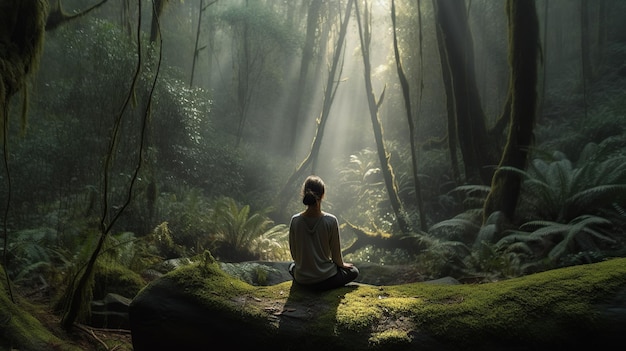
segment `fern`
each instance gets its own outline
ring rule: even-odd
[[[288,237],[289,229],[287,225],[283,224],[278,224],[269,229],[253,242],[253,251],[259,254],[261,259],[272,261],[285,261],[291,259],[288,243]]]
[[[533,161],[528,171],[521,170],[509,167],[504,167],[507,171],[516,172],[524,177],[523,189],[518,214],[522,222],[532,220],[546,220],[561,223],[569,223],[575,218],[586,215],[606,216],[609,212],[616,214],[615,209],[626,201],[626,158],[618,155],[602,159],[602,149],[590,144],[586,148],[576,167],[573,163],[564,157],[562,153],[554,153],[552,161],[537,159]],[[626,218],[622,218],[614,225],[621,226]]]
[[[260,255],[255,250],[258,246],[257,241],[275,224],[264,214],[267,212],[261,212],[251,213],[250,205],[245,205],[240,207],[234,199],[227,197],[219,199],[216,203],[213,213],[213,219],[215,234],[214,242],[219,252],[231,259],[244,258],[251,255]],[[270,211],[269,207],[266,211]]]
[[[626,158],[606,147],[590,143],[584,148],[578,161],[574,163],[567,159],[562,152],[554,152],[550,158],[534,159],[527,171],[504,166],[505,170],[519,174],[524,179],[517,216],[517,222],[522,223],[517,230],[509,230],[495,245],[498,251],[518,255],[522,266],[536,268],[541,266],[558,264],[564,257],[582,252],[592,252],[610,249],[622,240],[623,228],[626,223],[624,204],[626,200]]]

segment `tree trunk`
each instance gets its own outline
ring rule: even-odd
[[[587,0],[581,0],[580,5],[580,22],[581,26],[580,41],[581,67],[581,71],[582,79],[581,77],[584,113],[586,119],[587,116],[588,99],[587,92],[588,84],[593,80],[593,74],[591,60],[589,25],[589,5]]]
[[[436,31],[438,42],[438,48],[441,66],[443,83],[446,95],[447,125],[447,138],[452,172],[456,185],[460,185],[463,181],[459,167],[457,150],[458,146],[458,140],[456,116],[456,107],[452,85],[450,66],[448,59],[448,55],[444,41],[441,26],[437,25]]]
[[[159,29],[159,19],[162,14],[166,4],[168,0],[155,0],[153,3],[152,19],[151,23],[150,38],[150,42],[154,43],[159,41],[160,32]]]
[[[193,87],[194,76],[196,63],[199,53],[202,49],[198,48],[200,36],[201,31],[202,17],[204,10],[204,0],[200,0],[199,7],[198,16],[198,20],[196,33],[196,37],[194,51],[192,65],[190,81],[190,87]]]
[[[454,95],[457,133],[465,167],[465,176],[468,181],[487,184],[491,178],[492,170],[489,166],[495,164],[497,160],[497,149],[489,138],[483,110],[481,104],[475,77],[473,44],[464,1],[433,0],[438,28],[442,31],[439,38],[443,39],[452,86],[451,90]]]
[[[510,220],[514,215],[521,186],[522,179],[517,173],[505,171],[501,167],[512,167],[525,170],[527,165],[528,151],[532,143],[532,135],[536,112],[537,94],[537,72],[540,42],[537,16],[534,1],[523,1],[507,0],[507,9],[509,20],[509,60],[511,80],[510,90],[511,102],[511,110],[509,131],[507,143],[500,162],[492,180],[491,190],[485,203],[483,215],[484,222],[493,212],[500,211]]]
[[[403,69],[400,57],[400,53],[398,47],[396,31],[396,20],[395,1],[392,0],[392,22],[393,36],[394,52],[397,72],[400,81],[404,99],[405,109],[409,131],[412,171],[414,182],[414,188],[417,208],[419,213],[420,221],[420,229],[425,232],[428,230],[425,213],[423,209],[423,202],[421,194],[421,188],[418,175],[417,158],[417,152],[415,142],[415,128],[412,114],[409,84]]]
[[[250,68],[249,64],[251,60],[250,56],[249,37],[247,19],[243,24],[241,46],[242,53],[239,59],[239,63],[237,73],[237,103],[239,110],[239,120],[236,135],[236,147],[238,147],[243,137],[243,132],[247,117],[248,104],[249,104],[251,98],[250,77]],[[248,0],[246,0],[246,7],[250,6]]]
[[[336,45],[330,72],[329,72],[326,86],[322,111],[317,123],[316,133],[313,139],[312,145],[309,153],[288,179],[279,194],[276,201],[278,204],[278,212],[274,214],[282,217],[287,204],[293,193],[292,186],[296,180],[304,177],[307,167],[311,165],[311,174],[315,174],[316,168],[316,161],[321,145],[325,127],[340,79],[336,78],[338,69],[341,75],[340,59],[343,54],[344,44],[351,12],[354,0],[349,0],[346,8],[346,12],[342,23]]]
[[[293,114],[289,144],[289,148],[295,157],[296,141],[301,134],[299,131],[300,121],[303,117],[302,108],[303,97],[308,79],[308,74],[313,53],[313,48],[315,43],[315,39],[318,28],[318,22],[320,14],[320,10],[322,5],[322,0],[312,0],[308,8],[306,36],[302,54],[298,83],[293,93],[293,97],[294,103],[292,112]]]
[[[377,102],[373,92],[371,77],[371,65],[369,55],[369,51],[371,39],[370,17],[367,3],[366,2],[362,22],[360,16],[358,2],[355,6],[360,39],[362,56],[364,64],[364,76],[366,93],[374,135],[377,147],[377,151],[386,188],[390,202],[398,223],[400,231],[405,234],[410,231],[410,227],[407,221],[402,204],[398,195],[397,186],[392,166],[390,162],[390,156],[387,151],[384,143],[383,130],[379,117],[379,103],[383,100],[381,99]]]

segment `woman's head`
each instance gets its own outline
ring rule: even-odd
[[[308,206],[313,205],[317,202],[323,198],[325,191],[325,186],[323,181],[319,176],[312,175],[307,177],[303,185],[302,190],[302,194],[303,198],[302,200],[303,204]]]

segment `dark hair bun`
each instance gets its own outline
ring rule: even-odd
[[[307,192],[304,196],[302,201],[304,205],[310,206],[311,205],[315,204],[317,200],[317,197],[311,192]]]
[[[325,189],[324,183],[320,177],[314,175],[310,175],[305,181],[303,185],[302,192],[303,199],[302,200],[303,204],[308,206],[316,204],[316,202],[321,200],[324,195]]]

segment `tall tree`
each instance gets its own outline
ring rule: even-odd
[[[157,42],[160,38],[159,21],[162,14],[169,0],[155,0],[151,3],[153,3],[153,8],[151,22],[150,38],[150,42]]]
[[[193,56],[191,72],[190,83],[190,87],[192,87],[194,82],[195,72],[196,63],[200,52],[208,46],[206,45],[199,47],[199,43],[200,41],[203,16],[207,8],[217,2],[217,0],[214,0],[205,5],[204,0],[201,0],[199,4],[198,15],[198,21],[196,31],[196,37]]]
[[[295,151],[296,141],[299,135],[299,128],[303,113],[302,104],[303,106],[303,97],[308,79],[315,41],[319,27],[320,12],[323,0],[312,0],[308,6],[307,19],[307,24],[305,40],[302,52],[298,83],[293,91],[293,114],[290,137],[289,148]]]
[[[371,41],[371,18],[369,8],[369,4],[365,3],[364,9],[362,18],[359,9],[357,1],[355,8],[364,67],[365,90],[375,139],[382,173],[390,203],[396,217],[397,223],[401,232],[406,234],[411,230],[404,210],[398,194],[397,184],[390,160],[390,155],[386,149],[383,130],[379,115],[379,107],[384,96],[384,90],[377,102],[375,98],[371,79],[371,65],[369,53]]]
[[[537,102],[537,83],[538,61],[540,50],[540,44],[538,20],[534,0],[525,1],[507,0],[507,12],[509,23],[509,43],[510,91],[511,102],[509,131],[506,145],[498,167],[494,174],[491,185],[491,189],[484,206],[484,222],[493,212],[500,211],[509,219],[513,218],[520,192],[522,179],[518,173],[507,171],[505,167],[521,169],[526,169],[529,149],[532,144],[532,136],[535,119]]]
[[[294,48],[297,41],[293,28],[288,26],[289,21],[260,2],[247,0],[241,5],[234,5],[221,13],[220,18],[230,25],[232,32],[232,72],[234,104],[237,122],[236,137],[236,146],[240,145],[244,137],[244,131],[253,112],[252,107],[264,94],[263,87],[267,87],[267,90],[276,89],[276,86],[269,87],[270,82],[277,83],[277,80],[271,81],[271,77],[276,75],[275,70],[284,67],[284,63],[291,56],[287,55]]]
[[[583,106],[585,117],[587,116],[588,98],[588,84],[593,80],[593,73],[591,59],[590,39],[589,8],[589,2],[586,0],[580,0],[580,26],[581,30],[580,37],[580,45],[582,80],[581,78],[583,101]]]
[[[459,1],[433,0],[438,31],[442,31],[437,37],[443,41],[444,49],[439,51],[447,56],[440,61],[448,67],[442,67],[443,72],[449,73],[448,83],[453,85],[445,90],[453,94],[456,118],[455,120],[456,130],[465,168],[465,176],[467,181],[488,184],[492,175],[492,169],[488,166],[496,164],[499,155],[498,148],[493,146],[493,141],[489,134],[485,120],[485,116],[481,103],[475,76],[473,43],[465,2]]]
[[[411,96],[409,83],[403,68],[398,45],[397,34],[395,1],[392,0],[391,15],[392,19],[393,39],[394,52],[396,67],[402,90],[409,131],[410,146],[412,171],[417,208],[419,213],[420,221],[420,229],[424,232],[428,230],[427,226],[425,213],[423,207],[423,202],[421,194],[421,187],[418,175],[417,154],[415,130],[411,105]]]
[[[309,153],[288,179],[279,193],[275,202],[278,203],[278,211],[277,215],[281,215],[285,208],[292,192],[291,187],[297,179],[302,178],[310,165],[311,167],[311,173],[315,175],[317,158],[321,147],[325,127],[330,115],[330,111],[340,80],[342,68],[342,57],[344,53],[346,34],[354,0],[348,0],[344,17],[341,22],[340,29],[334,51],[332,64],[327,79],[322,110],[320,116],[317,120],[317,127]]]

